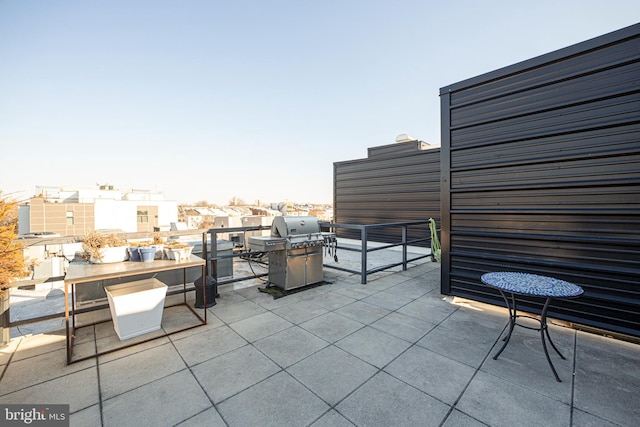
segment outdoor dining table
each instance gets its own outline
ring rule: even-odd
[[[558,355],[563,359],[565,358],[554,344],[549,334],[547,322],[547,313],[551,299],[574,298],[583,294],[583,289],[579,286],[572,283],[551,277],[534,274],[517,272],[490,272],[482,275],[481,280],[484,284],[498,290],[504,299],[509,312],[509,330],[503,339],[504,343],[493,357],[494,361],[498,358],[508,344],[515,326],[519,326],[539,331],[541,335],[542,344],[546,358],[557,381],[561,382],[549,355],[546,343],[547,339]],[[518,314],[515,295],[538,297],[545,298],[545,302],[539,318],[526,315]],[[532,318],[540,323],[539,329],[516,322],[519,317]]]

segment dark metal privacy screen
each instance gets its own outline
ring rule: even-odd
[[[553,276],[578,284],[584,288],[585,294],[576,300],[553,303],[549,316],[621,333],[640,337],[640,24],[442,88],[440,92],[442,131],[441,165],[442,175],[442,293],[500,304],[498,294],[480,283],[481,274],[490,271],[521,271]],[[540,301],[530,300],[528,306],[539,311]]]

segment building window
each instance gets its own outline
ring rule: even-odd
[[[148,223],[149,221],[149,217],[148,210],[138,210],[137,213],[137,222],[140,223]]]
[[[67,211],[66,214],[66,224],[69,226],[73,226],[75,223],[74,216],[74,212],[72,211]]]

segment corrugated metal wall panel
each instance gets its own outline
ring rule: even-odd
[[[550,312],[553,317],[640,337],[640,171],[640,24],[441,89],[442,123],[442,292],[502,305],[498,294],[480,283],[479,277],[483,272],[503,270],[525,271],[558,277],[582,285],[586,294],[575,300],[553,302]],[[526,308],[540,310],[540,301],[523,298]]]
[[[558,76],[558,81],[548,81],[545,86],[527,89],[527,103],[522,103],[522,91],[497,98],[491,98],[458,107],[453,106],[451,118],[451,126],[455,128],[488,121],[497,121],[509,117],[521,116],[533,113],[539,113],[541,109],[546,111],[564,108],[577,103],[588,102],[601,97],[612,97],[635,90],[640,79],[640,64],[632,64],[620,69],[605,70],[600,73],[581,76],[573,80],[567,80],[562,76]],[[455,102],[455,96],[451,97]]]
[[[600,100],[584,104],[567,107],[561,111],[551,110],[525,116],[512,117],[498,122],[483,122],[471,127],[459,128],[452,128],[452,150],[482,144],[486,146],[491,143],[510,142],[516,140],[531,139],[566,133],[579,132],[606,127],[622,126],[638,120],[637,110],[640,103],[640,93],[635,93],[624,96]]]
[[[439,224],[440,210],[440,150],[436,148],[427,150],[419,150],[420,146],[413,143],[403,143],[382,147],[381,151],[375,148],[369,148],[370,158],[334,163],[334,222],[339,223],[364,224],[374,224],[413,221],[423,221],[433,217]],[[401,236],[400,229],[376,229],[368,235],[370,240],[389,243],[398,242]],[[408,230],[408,239],[423,238],[428,227],[425,226]],[[356,232],[345,230],[338,230],[339,237],[360,239],[360,235]],[[399,149],[393,151],[394,146]]]
[[[510,141],[505,147],[499,144],[487,144],[493,147],[489,150],[482,144],[450,152],[451,160],[459,171],[469,168],[479,168],[489,166],[494,166],[522,164],[523,158],[530,162],[545,162],[551,159],[556,162],[568,159],[602,156],[608,157],[623,156],[636,151],[632,144],[638,142],[636,123],[615,128],[594,129],[568,134],[553,135],[535,139],[527,139]]]
[[[618,67],[626,63],[637,61],[639,54],[636,43],[637,24],[605,35],[592,40],[562,49],[481,75],[448,86],[443,89],[455,93],[456,102],[451,102],[452,107],[464,103],[474,102],[481,99],[504,95],[513,92],[524,83],[529,87],[535,87],[551,80],[559,80],[552,75],[562,75],[567,80],[578,76],[613,67]]]

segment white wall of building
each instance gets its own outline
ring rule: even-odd
[[[164,201],[165,199],[164,194],[145,190],[130,190],[124,194],[123,199],[127,200],[148,201]]]
[[[123,200],[123,193],[118,190],[111,190],[89,189],[81,189],[77,191],[78,195],[78,201],[81,203],[92,203],[96,201],[104,199],[109,200]]]
[[[168,226],[172,223],[178,222],[178,209],[176,201],[161,201],[157,201],[148,204],[153,205],[158,205],[158,226]]]
[[[95,229],[119,229],[125,232],[137,232],[137,211],[138,201],[128,201],[101,199],[95,199],[94,204]]]
[[[51,202],[84,203],[94,203],[94,229],[119,229],[125,232],[137,232],[137,216],[138,206],[158,206],[158,226],[165,226],[178,221],[178,214],[177,201],[167,201],[162,193],[146,190],[119,190],[110,185],[102,185],[88,188],[72,187],[40,186],[36,188],[36,193],[42,195]],[[19,229],[21,234],[30,233],[30,223],[29,206],[19,208]]]

